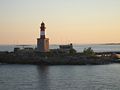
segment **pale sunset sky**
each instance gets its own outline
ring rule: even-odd
[[[0,0],[0,44],[36,44],[37,40],[36,40],[39,36],[39,28],[42,21],[45,23],[46,27],[46,37],[49,37],[50,41],[50,44],[67,44],[73,42],[71,43],[77,44],[108,43],[120,43],[120,0]]]

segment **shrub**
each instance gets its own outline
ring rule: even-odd
[[[90,56],[94,56],[95,54],[92,48],[90,47],[86,48],[88,49],[84,48],[83,53],[85,55]]]

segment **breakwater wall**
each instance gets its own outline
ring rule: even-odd
[[[36,64],[45,65],[43,64],[50,65],[84,65],[88,64],[95,65],[107,64],[114,63],[117,61],[110,56],[100,56],[102,57],[94,56],[88,56],[84,55],[81,53],[77,53],[73,55],[66,54],[68,55],[62,54],[52,54],[46,53],[48,54],[34,53],[28,53],[20,54],[12,52],[11,53],[9,52],[0,52],[0,63],[16,64]]]

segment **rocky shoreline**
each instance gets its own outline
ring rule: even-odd
[[[32,64],[47,65],[89,65],[87,64],[94,65],[99,65],[104,64],[117,63],[115,62],[119,63],[119,61],[110,57],[111,56],[104,56],[100,57],[94,56],[89,56],[77,54],[77,53],[73,55],[55,55],[53,54],[51,55],[47,53],[48,54],[45,54],[31,53],[27,54],[19,55],[15,53],[5,52],[1,52],[0,55],[0,63],[15,64]]]

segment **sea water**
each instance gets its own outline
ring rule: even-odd
[[[78,52],[82,52],[84,49],[85,48],[91,47],[95,52],[99,52],[110,51],[120,51],[120,45],[104,45],[100,44],[102,45],[98,44],[86,44],[84,45],[73,45],[73,48]],[[34,45],[23,46],[15,45],[0,45],[0,51],[9,51],[9,52],[13,51],[15,47],[21,47],[19,48],[29,47],[36,48],[36,46]],[[59,45],[50,45],[50,49],[58,49],[59,47]]]
[[[30,65],[2,65],[4,64],[0,65],[0,90],[120,90],[120,64],[101,65],[87,65],[83,66],[77,65],[62,65],[48,66]]]

